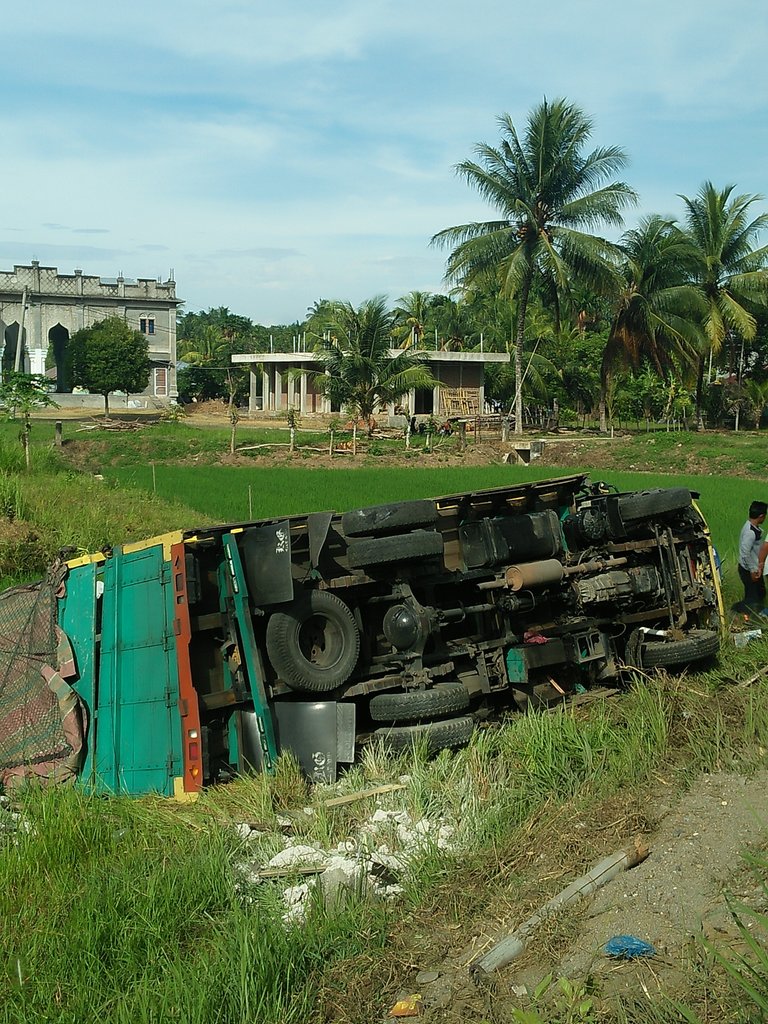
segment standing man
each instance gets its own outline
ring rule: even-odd
[[[765,560],[762,525],[765,521],[768,510],[768,503],[761,501],[753,501],[749,508],[748,519],[742,528],[739,539],[738,573],[744,589],[744,600],[734,605],[735,610],[750,614],[761,614],[766,593],[763,571]]]

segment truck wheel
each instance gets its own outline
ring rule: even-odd
[[[430,689],[396,693],[381,693],[371,698],[369,705],[371,718],[375,721],[400,722],[435,718],[463,710],[469,706],[470,700],[469,693],[460,682],[438,684]]]
[[[442,555],[443,549],[443,539],[441,533],[417,530],[410,533],[400,535],[357,539],[350,541],[347,552],[349,565],[354,568],[364,568],[407,561],[419,560]]]
[[[406,751],[425,742],[429,752],[434,753],[442,749],[456,749],[467,745],[474,730],[474,720],[469,716],[430,723],[377,729],[373,734],[375,739],[394,752]]]
[[[339,687],[349,678],[357,663],[360,647],[360,632],[351,610],[337,595],[326,591],[313,590],[301,595],[288,609],[274,612],[267,623],[266,644],[268,657],[279,678],[294,689],[312,692],[327,692]]]
[[[691,506],[692,498],[690,490],[682,487],[662,488],[641,491],[619,497],[618,504],[621,517],[624,522],[628,522],[684,509]]]
[[[698,629],[690,632],[684,639],[672,641],[648,642],[641,647],[641,659],[643,668],[671,666],[712,657],[718,653],[720,645],[720,638],[717,632],[708,630]]]
[[[437,508],[432,500],[411,500],[398,503],[387,504],[349,511],[343,514],[341,520],[343,532],[348,537],[385,535],[415,527],[433,526],[437,520]]]

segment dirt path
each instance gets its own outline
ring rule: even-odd
[[[652,850],[646,861],[612,881],[575,911],[565,934],[560,960],[552,973],[581,984],[591,977],[598,1001],[607,1003],[628,996],[641,999],[685,994],[690,978],[687,973],[696,952],[695,939],[703,936],[722,948],[739,938],[725,900],[726,893],[753,903],[765,897],[741,855],[768,842],[768,770],[748,778],[732,772],[701,776],[686,793],[656,796],[662,803],[649,809],[649,819],[659,821],[654,833],[644,837]],[[550,962],[552,935],[533,936],[521,964],[513,962],[478,986],[469,975],[467,949],[449,963],[436,965],[417,977],[411,991],[422,995],[421,1020],[429,1024],[509,1020],[510,1008],[526,1005],[525,991],[531,992],[551,969],[540,965]],[[657,951],[653,959],[622,962],[607,958],[602,949],[609,938],[627,933],[652,943]]]
[[[735,931],[723,897],[727,891],[742,897],[755,889],[755,879],[744,871],[743,852],[768,838],[768,772],[762,771],[749,779],[729,772],[702,776],[665,817],[657,834],[652,838],[650,857],[636,868],[621,875],[596,894],[577,940],[560,962],[559,974],[580,979],[592,974],[607,989],[625,989],[640,992],[640,977],[648,988],[668,993],[676,990],[679,973],[691,957],[690,940],[703,934],[714,941],[731,939]],[[659,956],[649,963],[626,964],[617,970],[617,963],[605,957],[602,947],[610,937],[629,933],[653,944]]]

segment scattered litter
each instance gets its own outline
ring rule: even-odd
[[[733,637],[735,647],[740,648],[747,646],[750,642],[759,638],[762,636],[762,629],[757,628],[735,633]]]
[[[407,1017],[414,1017],[418,1016],[420,1012],[422,996],[419,994],[414,994],[396,1002],[389,1012],[389,1016],[398,1018]]]
[[[656,949],[651,943],[630,935],[616,935],[606,942],[604,949],[606,955],[616,959],[629,960],[656,956]]]
[[[638,836],[632,847],[602,859],[588,872],[577,879],[546,903],[513,932],[503,938],[481,957],[470,964],[470,971],[476,980],[506,965],[525,951],[530,936],[542,922],[555,915],[561,907],[589,895],[606,884],[622,872],[631,869],[643,861],[649,854],[649,850]]]

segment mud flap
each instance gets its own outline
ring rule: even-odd
[[[241,543],[251,607],[268,604],[276,604],[291,601],[294,595],[291,567],[291,538],[288,521],[245,529]]]
[[[277,727],[278,749],[282,751],[288,750],[295,756],[305,774],[313,782],[335,782],[339,765],[354,762],[355,718],[355,704],[330,701],[315,702],[293,701],[276,701],[273,706]]]

